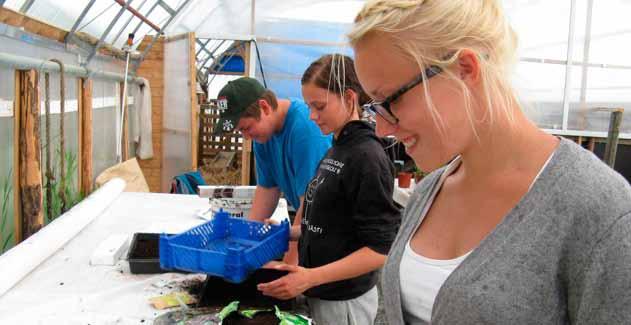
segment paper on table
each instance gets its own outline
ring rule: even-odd
[[[275,221],[281,222],[284,220],[289,220],[288,209],[286,199],[280,198],[277,206],[275,210],[270,218]],[[208,208],[204,208],[200,209],[195,212],[195,216],[204,220],[209,221],[212,219],[213,215],[212,210],[214,210],[210,207]]]

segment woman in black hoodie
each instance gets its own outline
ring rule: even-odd
[[[324,56],[311,64],[302,77],[302,94],[310,109],[310,117],[319,127],[323,134],[334,134],[334,143],[320,163],[315,176],[309,184],[305,196],[305,206],[300,225],[292,229],[292,239],[299,241],[299,265],[277,265],[276,269],[287,270],[289,274],[275,281],[258,285],[263,294],[282,299],[289,299],[301,294],[306,295],[311,314],[317,324],[373,324],[377,311],[376,272],[383,264],[400,222],[400,214],[392,199],[394,168],[384,149],[382,140],[375,136],[374,129],[369,123],[360,120],[360,108],[368,99],[361,87],[356,76],[352,59],[347,56],[334,54]]]

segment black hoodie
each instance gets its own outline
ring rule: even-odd
[[[347,123],[321,162],[315,176],[309,184],[305,196],[299,244],[299,262],[301,266],[311,268],[322,266],[341,259],[366,246],[381,254],[387,254],[397,232],[400,221],[400,212],[393,202],[392,196],[394,183],[394,167],[385,152],[382,140],[375,135],[374,130],[368,123],[361,121],[354,121]],[[355,278],[326,284],[307,290],[304,294],[309,297],[314,297],[329,300],[346,300],[356,298],[371,289],[376,283],[376,272],[371,272]]]

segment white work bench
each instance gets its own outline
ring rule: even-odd
[[[95,193],[36,234],[0,257],[0,324],[150,324],[154,318],[169,310],[155,310],[149,303],[149,298],[176,291],[179,283],[192,278],[203,279],[204,275],[188,275],[176,273],[149,275],[137,275],[129,273],[129,264],[125,259],[112,266],[90,266],[90,257],[98,246],[110,236],[116,234],[126,234],[130,236],[137,232],[181,232],[206,221],[196,216],[198,211],[209,208],[208,200],[194,195],[183,195],[121,192],[125,185],[121,180],[122,186],[106,185],[105,193]]]
[[[169,273],[153,275],[135,275],[130,273],[128,262],[124,259],[112,266],[90,266],[90,259],[96,248],[110,236],[124,234],[130,237],[137,232],[181,232],[206,221],[196,216],[200,210],[209,208],[208,200],[194,195],[182,195],[122,192],[125,183],[121,183],[111,182],[36,234],[0,257],[0,324],[135,324],[148,323],[167,311],[154,309],[149,303],[149,298],[176,291],[179,283],[193,277],[203,280],[203,275],[187,275],[176,273]],[[395,200],[404,206],[412,190],[395,187]]]

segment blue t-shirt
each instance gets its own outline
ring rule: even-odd
[[[300,99],[290,99],[290,105],[281,131],[273,135],[267,142],[262,144],[254,142],[254,149],[256,164],[257,184],[265,188],[279,187],[287,200],[296,210],[300,207],[300,196],[304,195],[307,185],[315,173],[320,161],[331,146],[332,137],[323,135],[315,123],[310,120],[308,106]]]

